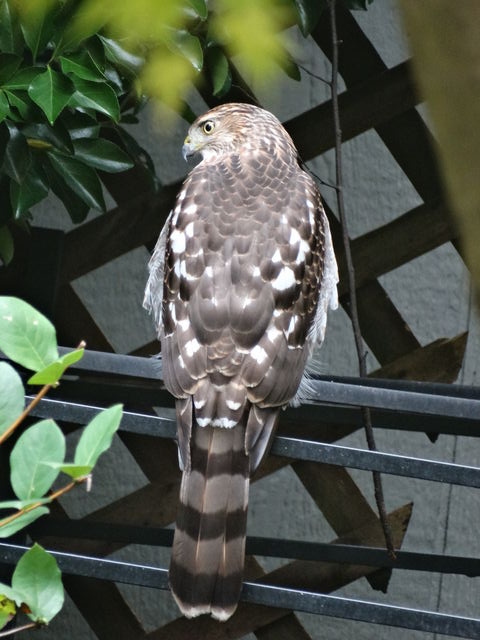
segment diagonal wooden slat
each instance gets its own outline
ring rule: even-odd
[[[409,62],[405,62],[391,69],[386,69],[341,93],[338,97],[339,108],[342,130],[342,141],[346,141],[372,128],[388,122],[394,117],[411,109],[420,101],[415,93]],[[334,147],[335,143],[335,133],[332,123],[332,104],[330,100],[304,112],[283,124],[292,137],[303,161],[308,161]]]
[[[438,164],[433,150],[432,137],[420,115],[414,108],[402,114],[395,116],[387,123],[376,127],[378,133],[419,194],[425,202],[444,201],[444,190],[438,169]],[[339,70],[348,88],[360,84],[373,77],[386,71],[387,67],[348,9],[339,3],[337,7],[337,21],[338,39],[342,43],[339,49]],[[320,20],[311,35],[327,56],[331,59],[331,36],[328,20]]]

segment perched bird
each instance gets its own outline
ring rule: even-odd
[[[314,345],[324,339],[328,307],[336,308],[338,274],[329,227],[316,184],[300,166],[297,152],[291,138],[275,116],[255,105],[230,103],[211,109],[192,124],[182,149],[185,158],[198,153],[204,158],[185,179],[150,260],[144,304],[154,315],[161,344],[164,385],[175,396],[180,467],[183,471],[179,506],[169,574],[170,587],[182,614],[191,618],[207,612],[220,621],[228,619],[236,609],[241,590],[244,560],[249,480],[269,448],[281,408],[301,399],[304,370]]]

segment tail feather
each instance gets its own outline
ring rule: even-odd
[[[180,503],[170,565],[169,580],[173,595],[184,616],[193,617],[207,613],[220,620],[226,620],[235,611],[241,591],[244,561],[249,479],[249,458],[245,452],[245,425],[242,421],[232,429],[194,426],[191,443],[191,468],[183,471],[180,495]]]

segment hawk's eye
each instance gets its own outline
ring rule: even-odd
[[[203,130],[207,135],[212,133],[215,127],[214,122],[210,120],[207,120],[203,125]]]

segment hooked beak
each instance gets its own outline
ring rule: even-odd
[[[187,161],[187,158],[191,157],[196,151],[196,149],[193,144],[189,135],[185,139],[182,149],[182,154],[185,161]]]

